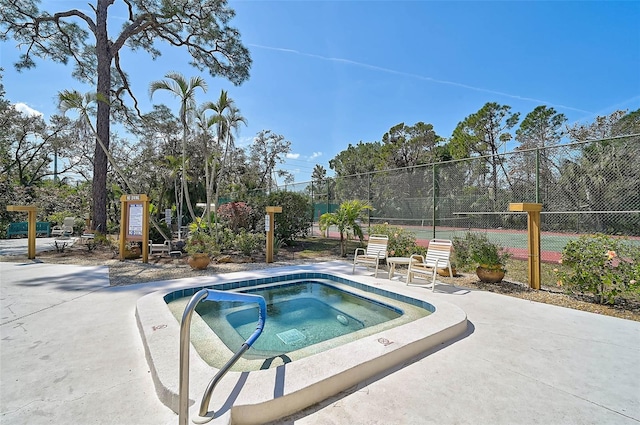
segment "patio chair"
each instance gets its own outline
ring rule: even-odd
[[[63,227],[59,225],[55,225],[51,230],[51,233],[50,233],[52,237],[62,236],[64,232],[63,229]]]
[[[366,250],[363,248],[356,248],[354,255],[354,261],[352,273],[355,273],[355,268],[357,264],[362,264],[375,267],[375,277],[377,278],[378,269],[380,260],[386,260],[387,256],[388,236],[384,235],[374,235],[369,235],[368,244]]]
[[[432,281],[431,288],[433,292],[435,290],[437,271],[440,268],[448,268],[451,277],[452,275],[450,258],[452,247],[452,240],[432,239],[429,243],[427,251],[426,258],[421,255],[413,254],[411,258],[417,260],[410,262],[406,280],[406,285],[412,285],[413,278],[417,276],[421,276],[427,279],[431,278]]]
[[[72,236],[74,232],[74,227],[75,217],[65,217],[63,221],[62,228],[62,236]]]

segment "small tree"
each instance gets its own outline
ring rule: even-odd
[[[364,218],[364,212],[368,210],[373,210],[372,206],[361,200],[350,200],[342,203],[336,212],[332,213],[326,213],[321,216],[319,222],[320,229],[324,231],[333,225],[337,227],[340,233],[340,238],[341,256],[346,257],[346,242],[350,237],[351,232],[358,237],[360,241],[363,241],[364,237],[362,228],[359,221]]]

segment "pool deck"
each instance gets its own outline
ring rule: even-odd
[[[589,424],[638,424],[640,417],[640,323],[538,303],[480,291],[462,291],[440,284],[435,293],[420,287],[404,287],[418,296],[456,305],[466,312],[469,324],[466,334],[423,354],[411,362],[381,374],[278,424]],[[23,424],[177,424],[178,416],[158,400],[135,318],[136,301],[148,293],[176,286],[176,280],[110,288],[107,268],[44,264],[26,260],[13,263],[0,263],[0,423]],[[331,262],[322,266],[349,274],[352,266],[345,262]],[[357,274],[368,275],[370,271],[358,269]],[[381,280],[366,276],[373,284]]]

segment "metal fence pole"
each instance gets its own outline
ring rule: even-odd
[[[436,164],[433,164],[432,169],[432,194],[433,192],[432,199],[432,229],[433,239],[437,238],[436,237],[436,211],[437,209],[436,204],[437,200],[436,185]]]
[[[536,172],[535,177],[535,202],[537,203],[541,203],[540,198],[540,152],[539,148],[536,148],[535,153],[535,168]]]

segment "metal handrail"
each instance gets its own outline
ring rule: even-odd
[[[205,423],[213,419],[213,412],[208,412],[208,407],[214,388],[220,380],[236,362],[251,346],[261,334],[266,320],[266,303],[263,297],[258,295],[213,290],[209,289],[203,289],[194,294],[185,308],[182,319],[180,334],[180,366],[179,389],[179,425],[187,425],[188,419],[189,366],[190,332],[191,318],[196,305],[202,300],[215,301],[246,302],[257,303],[259,307],[258,323],[256,329],[229,361],[218,371],[205,390],[201,404],[198,418],[194,418],[194,423]]]

